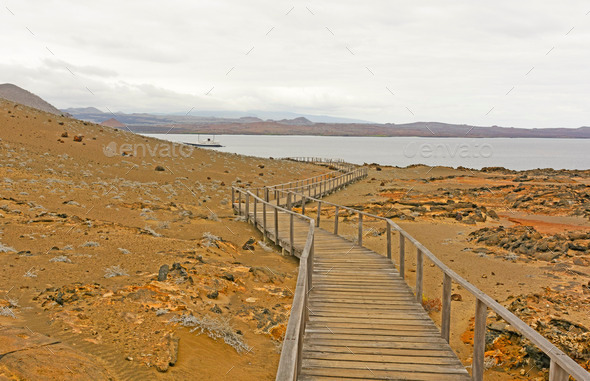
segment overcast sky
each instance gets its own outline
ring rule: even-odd
[[[426,0],[418,2],[383,0],[364,1],[332,0],[301,2],[249,0],[184,1],[140,1],[0,0],[0,83],[13,83],[34,92],[59,108],[94,106],[104,110],[131,112],[187,112],[191,110],[269,110],[338,116],[381,122],[437,121],[455,123],[525,127],[590,127],[590,3],[584,1],[501,0],[492,2]]]

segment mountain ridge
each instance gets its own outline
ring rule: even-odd
[[[568,128],[537,128],[529,129],[513,127],[489,126],[489,127],[437,122],[416,122],[400,124],[392,123],[379,124],[375,123],[330,123],[314,122],[304,117],[297,117],[293,119],[265,120],[251,116],[242,116],[234,118],[189,116],[185,115],[158,115],[146,113],[127,114],[119,112],[115,114],[119,121],[126,124],[132,131],[140,133],[173,133],[236,134],[254,135],[259,134],[284,135],[345,136],[431,137],[445,137],[496,138],[590,138],[590,127]],[[112,114],[103,112],[94,108],[85,109],[66,109],[76,117],[83,120],[99,123],[112,117]],[[88,109],[93,112],[83,112]]]
[[[9,83],[0,84],[0,98],[1,98],[30,107],[57,115],[66,115],[68,114],[58,109],[38,96],[16,85]]]

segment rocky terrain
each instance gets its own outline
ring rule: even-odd
[[[124,129],[111,128],[54,115],[0,99],[0,379],[192,379],[218,379],[229,373],[233,379],[253,380],[274,379],[297,273],[297,261],[260,242],[260,234],[233,215],[230,186],[256,186],[279,183],[325,172],[325,168],[287,161],[252,158],[178,145],[132,134]]]
[[[230,186],[258,186],[274,184],[325,172],[326,168],[286,161],[254,158],[189,147],[135,135],[125,127],[111,128],[51,114],[6,101],[0,101],[0,379],[191,379],[217,379],[225,377],[247,380],[274,379],[297,273],[297,262],[263,243],[258,232],[233,215],[230,204]],[[455,271],[500,302],[588,369],[588,329],[590,325],[589,206],[590,171],[541,170],[518,172],[497,168],[471,169],[415,166],[400,168],[369,165],[369,178],[327,198],[331,201],[394,219]],[[488,317],[486,380],[546,379],[548,359],[492,312]],[[473,298],[458,285],[453,285],[451,344],[467,367],[471,360]],[[424,304],[435,321],[440,321],[441,274],[432,263],[425,266]],[[385,228],[378,221],[365,220],[365,245],[383,252]],[[355,237],[356,217],[340,210],[342,233]],[[408,284],[415,281],[415,250],[407,250]],[[334,211],[324,206],[321,214],[330,218]]]
[[[482,243],[488,247],[501,248],[500,255],[517,259],[521,254],[526,258],[534,258],[546,261],[551,261],[558,258],[572,258],[575,265],[590,267],[590,234],[582,231],[575,231],[562,234],[544,235],[540,233],[533,227],[519,225],[506,228],[502,226],[494,228],[483,228],[470,233],[468,238],[469,242]],[[493,250],[476,248],[474,252],[497,253]]]

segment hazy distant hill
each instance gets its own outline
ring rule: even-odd
[[[243,123],[262,122],[265,120],[276,120],[280,123],[287,124],[340,123],[371,123],[364,121],[355,119],[334,117],[318,115],[311,115],[286,112],[250,111],[245,112],[233,111],[220,111],[192,110],[188,116],[186,113],[174,113],[170,114],[154,113],[137,113],[127,114],[119,112],[114,112],[117,119],[129,125],[158,125],[164,123],[218,123],[239,122]],[[70,108],[61,110],[70,114],[79,119],[98,123],[114,115],[92,107],[86,107],[84,108]]]
[[[0,84],[0,98],[1,98],[27,106],[58,115],[66,114],[65,113],[56,108],[38,96],[13,84]]]
[[[134,114],[116,113],[105,113],[93,107],[63,110],[70,113],[76,118],[97,123],[101,123],[107,119],[114,117],[135,132],[144,133],[194,133],[217,134],[252,134],[293,135],[348,136],[380,136],[401,137],[406,136],[429,137],[508,138],[590,138],[590,127],[529,129],[497,126],[487,127],[430,122],[419,122],[403,124],[351,123],[315,122],[306,117],[298,116],[292,119],[266,120],[234,112],[235,117],[221,116],[197,116],[203,112],[194,111],[189,115]]]
[[[282,122],[268,121],[264,122],[243,124],[244,123],[185,125],[174,125],[174,133],[234,134],[304,135],[333,136],[377,136],[400,137],[455,137],[478,138],[590,138],[590,127],[570,128],[554,128],[532,129],[497,127],[479,127],[475,126],[420,122],[405,124],[350,124],[316,123],[309,125],[286,124]],[[132,129],[137,132],[154,133],[166,133],[171,126],[136,126]]]

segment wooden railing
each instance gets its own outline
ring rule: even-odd
[[[283,160],[299,161],[301,162],[312,163],[335,169],[333,171],[312,177],[301,180],[297,180],[285,183],[277,184],[269,186],[256,188],[249,188],[255,191],[258,190],[263,190],[267,188],[271,190],[278,189],[284,190],[295,189],[299,189],[313,183],[331,178],[336,177],[342,174],[351,172],[359,166],[348,163],[346,163],[340,159],[335,159],[301,158],[298,157],[294,158],[286,158]],[[314,161],[319,160],[321,161]]]
[[[301,367],[301,354],[303,346],[303,337],[308,319],[308,297],[312,284],[315,225],[314,219],[290,210],[293,205],[302,205],[305,209],[306,197],[290,190],[290,196],[283,199],[278,195],[285,191],[269,187],[263,188],[263,198],[258,194],[261,189],[251,190],[232,186],[232,205],[238,214],[246,217],[246,221],[252,224],[263,232],[264,240],[268,239],[296,256],[300,257],[299,271],[290,314],[277,373],[276,380],[296,380]],[[367,176],[367,169],[350,165],[350,171],[330,177],[317,176],[291,188],[306,194],[321,197]],[[310,223],[305,245],[299,253],[294,243],[294,228],[295,218],[302,219]],[[279,213],[283,213],[289,216],[289,234],[284,238],[279,233]],[[268,220],[268,214],[271,214],[272,222]],[[257,218],[260,213],[262,218]]]
[[[327,158],[311,157],[287,157],[282,159],[287,160],[291,160],[301,162],[305,162],[317,164],[322,164],[320,163],[329,164],[339,163],[348,164],[342,159],[331,159]]]
[[[363,220],[369,219],[385,221],[386,245],[385,255],[395,264],[392,258],[392,230],[399,233],[398,267],[401,277],[405,279],[405,266],[406,240],[415,246],[416,252],[416,272],[415,295],[417,302],[421,303],[423,297],[424,257],[428,258],[443,274],[442,307],[441,337],[449,343],[451,318],[451,292],[452,282],[456,283],[472,294],[476,298],[475,309],[475,318],[472,372],[472,380],[483,381],[486,322],[488,308],[501,317],[521,334],[543,351],[550,359],[549,381],[567,381],[571,375],[576,380],[590,380],[590,374],[567,355],[523,321],[492,298],[470,283],[447,266],[428,249],[398,225],[390,219],[329,202],[307,195],[297,194],[292,191],[279,191],[279,198],[288,199],[301,199],[302,213],[305,217],[305,202],[317,202],[315,225],[318,229],[321,224],[321,213],[329,207],[334,209],[333,233],[339,235],[339,218],[342,211],[358,215],[358,234],[356,239],[358,246],[363,246]]]
[[[322,175],[294,182],[284,189],[273,186],[249,189],[253,194],[267,202],[273,201],[277,206],[287,206],[289,210],[292,206],[305,205],[307,199],[311,197],[322,197],[330,194],[354,182],[367,177],[368,171],[366,167],[360,167],[354,166],[348,171],[343,173],[339,172],[326,175]],[[232,187],[232,204],[238,203],[240,207],[246,196],[243,192],[236,192],[236,190],[241,188]]]
[[[303,337],[309,317],[308,298],[312,283],[315,223],[314,219],[310,218],[273,204],[257,196],[248,190],[238,188],[234,190],[246,200],[246,208],[236,208],[240,215],[245,215],[248,222],[252,223],[263,232],[264,237],[272,240],[278,245],[284,248],[288,248],[291,254],[295,255],[296,249],[294,243],[294,219],[298,218],[309,222],[309,227],[306,242],[299,256],[300,262],[298,276],[288,323],[286,331],[276,378],[278,380],[295,380],[301,368],[301,355],[303,344]],[[278,216],[279,211],[289,216],[289,239],[281,238],[279,234]],[[267,208],[273,209],[274,224],[267,224]],[[262,207],[262,222],[258,221],[258,215],[256,206],[259,202]],[[250,219],[249,199],[253,200],[254,210]]]

